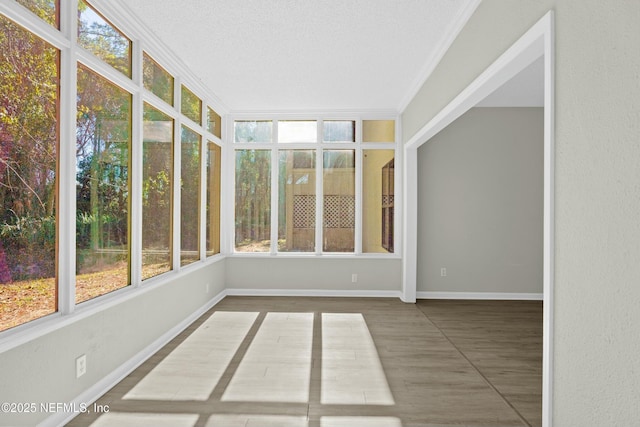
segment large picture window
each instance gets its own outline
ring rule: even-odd
[[[147,279],[172,269],[172,196],[173,174],[173,147],[174,121],[168,116],[147,104],[144,107],[143,138],[142,226],[142,280]]]
[[[123,287],[130,283],[129,252],[129,224],[130,188],[129,169],[131,137],[131,95],[84,67],[78,66],[77,124],[76,137],[76,271],[76,302],[81,302]]]
[[[241,252],[269,252],[271,240],[271,150],[236,150],[236,159],[235,214],[235,250]]]
[[[207,194],[206,207],[206,257],[220,253],[220,229],[221,193],[221,147],[213,142],[208,141],[207,146],[206,171]]]
[[[0,14],[0,307],[0,331],[13,327],[56,311],[56,264],[58,149],[59,51]]]
[[[363,150],[363,253],[394,253],[394,248],[393,236],[394,212],[394,150]]]
[[[323,252],[354,252],[355,244],[355,150],[324,150],[323,155]]]
[[[199,241],[200,195],[200,152],[201,136],[188,128],[183,126],[181,131],[182,135],[181,148],[181,201],[180,205],[181,217],[181,227],[180,231],[181,245],[181,265],[186,265],[194,262],[200,259],[199,250]]]
[[[278,252],[315,252],[316,198],[316,150],[280,150],[279,155],[278,221]]]
[[[302,253],[331,254],[394,254],[394,225],[396,218],[394,211],[395,177],[395,120],[363,120],[330,118],[330,120],[279,119],[273,120],[235,120],[234,125],[236,192],[236,252]]]

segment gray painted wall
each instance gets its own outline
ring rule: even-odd
[[[543,108],[473,108],[418,149],[418,267],[417,271],[418,291],[454,292],[542,293],[543,249]],[[440,275],[443,266],[448,270],[445,278]]]
[[[637,0],[544,0],[534,1],[484,0],[403,115],[403,138],[406,142],[426,123],[548,11],[554,8],[556,33],[555,162],[555,268],[553,362],[553,414],[555,426],[621,426],[640,425],[640,372],[638,361],[640,350],[640,285],[640,145],[637,140],[640,133],[640,56],[638,52],[640,4]]]
[[[401,287],[401,273],[402,265],[400,259],[392,259],[374,258],[363,259],[347,258],[343,259],[329,258],[272,258],[232,257],[227,259],[227,289],[247,289],[270,290],[276,289],[297,290],[352,291],[399,291]],[[354,273],[358,275],[358,283],[352,283],[351,278]]]
[[[60,329],[0,354],[0,402],[33,402],[38,404],[52,402],[68,403],[123,364],[203,306],[224,289],[225,264],[224,260],[191,271],[177,279],[162,284],[133,298],[68,325]],[[0,413],[0,426],[34,426],[51,414],[39,412],[32,414],[14,414]],[[82,354],[87,354],[87,373],[77,380],[75,374],[75,359]],[[210,283],[209,293],[206,293],[206,283]]]

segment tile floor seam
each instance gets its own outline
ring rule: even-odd
[[[465,354],[451,339],[438,325],[435,321],[430,318],[429,316],[420,306],[415,307],[426,317],[442,335],[471,366],[483,379],[495,393],[499,395],[502,400],[512,409],[526,426],[533,427],[529,422],[497,388]]]

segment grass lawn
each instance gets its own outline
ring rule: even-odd
[[[7,329],[50,314],[56,312],[56,290],[54,277],[31,280],[17,281],[7,284],[0,284],[0,332]],[[113,291],[126,286],[128,282],[127,267],[126,263],[114,264],[107,270],[78,275],[76,279],[76,304]],[[166,265],[160,264],[156,266],[146,266],[148,277],[166,271]]]

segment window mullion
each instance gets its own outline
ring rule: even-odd
[[[59,119],[60,127],[59,140],[58,195],[59,199],[57,216],[58,228],[58,246],[57,250],[58,266],[57,282],[58,290],[58,311],[62,314],[69,314],[74,311],[76,292],[75,286],[76,254],[76,173],[76,108],[77,86],[77,69],[75,41],[77,32],[77,22],[75,18],[75,12],[77,8],[77,0],[71,0],[68,8],[61,8],[61,24],[63,31],[71,41],[71,47],[60,52],[60,62]]]
[[[363,212],[362,201],[363,191],[362,193],[363,159],[363,151],[359,146],[355,153],[355,195],[354,193],[355,201],[355,227],[354,234],[355,244],[354,246],[355,254],[362,254],[362,224],[363,226],[362,216]]]
[[[137,90],[133,93],[132,106],[132,128],[130,168],[130,219],[130,282],[133,287],[139,286],[142,280],[142,198],[143,144],[143,102],[141,90]],[[141,41],[133,42],[133,80],[141,84],[142,78],[142,69],[139,65],[142,57],[142,50]]]
[[[278,210],[279,184],[278,186],[279,162],[279,151],[276,147],[270,150],[271,155],[271,198],[270,202],[271,210],[271,215],[270,222],[271,226],[270,235],[271,239],[270,250],[272,255],[276,255],[278,248],[278,229],[279,223]]]
[[[178,270],[180,267],[181,242],[180,235],[180,228],[181,188],[180,184],[181,180],[181,142],[182,116],[178,114],[175,121],[173,143],[173,160],[172,185],[172,222],[171,230],[172,234],[171,251],[171,258],[172,270]],[[175,107],[179,112],[181,103],[181,79],[176,76],[174,91],[174,103]]]
[[[323,150],[320,145],[316,150],[316,216],[315,218],[316,254],[321,255],[323,251],[323,227],[322,223],[323,217],[322,213],[323,211],[324,192],[323,194]]]

